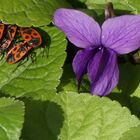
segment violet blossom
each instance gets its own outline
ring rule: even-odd
[[[111,18],[107,20],[103,23],[101,27],[99,25],[94,19],[82,12],[77,10],[60,8],[56,11],[54,15],[54,24],[65,33],[70,42],[72,42],[76,47],[82,48],[77,53],[73,61],[73,69],[76,75],[78,83],[79,88],[83,75],[87,73],[90,81],[91,86],[91,90],[90,90],[93,95],[104,96],[108,95],[116,86],[118,83],[119,77],[119,73],[117,61],[117,55],[121,54],[125,54],[134,51],[140,47],[140,15],[125,15]]]

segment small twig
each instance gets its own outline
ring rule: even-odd
[[[113,4],[112,2],[108,2],[105,8],[105,14],[104,12],[105,16],[105,20],[106,19],[110,18],[115,17],[114,11]]]

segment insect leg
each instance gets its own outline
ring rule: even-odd
[[[36,62],[36,52],[32,51],[34,52],[30,52],[32,53],[29,55],[31,59],[32,63]]]
[[[42,57],[43,59],[43,57],[48,58],[49,48],[45,45],[42,49],[41,47],[42,53],[41,51]]]

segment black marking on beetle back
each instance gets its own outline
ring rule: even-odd
[[[14,29],[10,29],[9,31],[10,33],[14,33]]]
[[[34,37],[35,36],[39,35],[37,33],[33,33]]]
[[[20,58],[20,53],[19,53],[15,55],[17,56],[15,57]]]
[[[20,49],[19,47],[18,52],[25,52],[26,50],[24,46],[20,46]]]
[[[13,51],[16,51],[17,49],[17,47],[14,47]]]
[[[7,62],[12,62],[16,59],[14,59],[14,55],[11,53],[10,53],[7,58]]]
[[[32,40],[28,42],[30,44],[28,45],[33,45],[34,46],[38,45],[38,44],[40,40],[37,38],[33,38]]]
[[[25,39],[29,39],[29,35],[27,35],[26,34]]]

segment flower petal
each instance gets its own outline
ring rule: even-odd
[[[89,61],[87,71],[88,71],[88,75],[91,85],[91,93],[95,95],[104,96],[108,95],[113,89],[117,84],[118,83],[119,73],[117,62],[117,57],[116,53],[110,50],[105,50],[105,49],[96,53],[96,55]]]
[[[85,49],[78,51],[73,61],[73,65],[72,63],[73,67],[73,69],[76,75],[76,78],[78,82],[78,90],[80,88],[80,84],[83,76],[87,71],[87,65],[89,61],[92,57],[93,55],[96,51],[97,50],[92,50]]]
[[[54,21],[55,25],[63,31],[71,42],[78,47],[83,48],[85,48],[97,46],[101,43],[100,42],[101,29],[99,25],[94,19],[87,15],[82,12],[81,12],[77,10],[67,9],[62,8],[57,10],[56,11],[54,15]]]
[[[128,53],[135,50],[140,47],[140,15],[126,15],[122,16],[109,19],[104,22],[102,26],[102,35],[101,40],[102,38],[102,44],[106,47],[110,48],[117,52],[117,53],[122,54]]]

